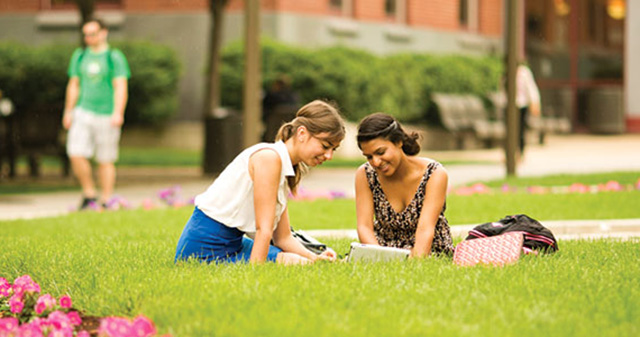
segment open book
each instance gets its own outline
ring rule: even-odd
[[[382,261],[403,260],[407,259],[411,250],[390,247],[386,247],[375,245],[357,243],[352,241],[350,251],[346,260],[348,262],[356,262],[360,261],[373,262]]]

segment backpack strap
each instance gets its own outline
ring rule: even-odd
[[[107,51],[108,52],[107,57],[107,61],[108,69],[110,76],[113,72],[114,65],[113,58],[113,52],[117,50],[110,47],[109,47]],[[78,58],[76,65],[77,65],[77,73],[80,74],[80,68],[81,62],[87,51],[87,47],[86,47],[84,48],[83,48],[81,53],[79,57]]]

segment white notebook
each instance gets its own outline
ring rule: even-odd
[[[373,262],[382,261],[403,260],[407,259],[411,250],[390,247],[386,247],[375,245],[357,243],[352,241],[350,251],[347,258],[347,262],[356,262],[360,261]]]

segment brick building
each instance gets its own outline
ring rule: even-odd
[[[520,14],[525,42],[521,49],[528,57],[542,90],[546,106],[559,110],[570,116],[578,128],[588,129],[600,120],[589,116],[603,116],[607,119],[606,113],[594,112],[611,103],[619,105],[623,127],[629,131],[640,131],[640,97],[623,94],[640,90],[640,70],[630,60],[640,56],[640,45],[629,38],[632,31],[640,32],[640,5],[624,0],[525,0]],[[436,53],[458,53],[474,55],[503,53],[505,0],[262,0],[261,30],[263,35],[282,42],[311,48],[339,44],[368,50],[380,54],[412,51]],[[112,39],[147,39],[166,44],[176,49],[184,65],[184,73],[180,86],[180,120],[197,120],[201,117],[206,49],[210,20],[208,10],[210,0],[97,0],[97,14],[110,25]],[[76,30],[79,17],[71,0],[0,0],[0,39],[15,39],[37,44],[55,41],[75,42],[78,38]],[[243,38],[243,0],[230,0],[227,10],[223,43]],[[607,75],[594,69],[599,64],[609,64]]]
[[[311,48],[339,44],[366,49],[381,54],[406,51],[477,54],[498,53],[502,50],[502,0],[262,0],[261,34],[279,41]],[[180,119],[197,120],[201,117],[207,35],[209,22],[209,0],[96,0],[97,13],[111,28],[111,39],[147,39],[170,45],[176,49],[184,65],[184,73],[180,86]],[[38,44],[56,41],[75,42],[78,38],[76,28],[80,19],[72,0],[0,0],[0,39],[13,39]],[[230,0],[225,21],[224,43],[243,38],[243,0]]]

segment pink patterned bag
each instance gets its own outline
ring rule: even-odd
[[[454,263],[461,266],[472,266],[479,263],[500,266],[507,264],[516,262],[519,258],[523,250],[523,232],[509,232],[504,234],[495,236],[470,240],[466,240],[458,244],[455,249],[453,259]]]

